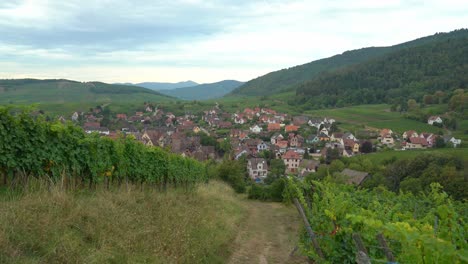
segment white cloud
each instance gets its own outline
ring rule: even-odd
[[[0,41],[0,61],[8,61],[18,66],[0,73],[0,78],[19,76],[66,78],[83,80],[122,81],[176,81],[190,79],[200,82],[206,82],[227,79],[247,80],[268,72],[304,63],[353,49],[369,46],[388,46],[439,32],[444,32],[468,26],[468,1],[451,0],[443,1],[384,1],[362,0],[351,1],[220,1],[181,0],[168,2],[147,0],[132,1],[82,0],[25,0],[0,5],[0,33],[3,37]]]

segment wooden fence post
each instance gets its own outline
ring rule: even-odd
[[[380,245],[383,249],[387,259],[390,262],[395,262],[395,259],[392,253],[392,252],[388,246],[388,245],[382,233],[380,233],[377,235],[377,239]]]
[[[312,241],[315,251],[319,256],[320,258],[325,259],[323,252],[322,252],[315,235],[305,214],[302,206],[296,197],[293,200],[296,207],[303,220],[304,223],[308,234]]]
[[[352,236],[355,243],[358,249],[358,251],[356,254],[356,262],[359,264],[370,264],[371,262],[369,257],[368,256],[368,252],[364,245],[360,235],[356,233],[355,232]]]

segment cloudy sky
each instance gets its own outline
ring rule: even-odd
[[[0,78],[64,78],[83,81],[127,82],[160,81],[172,82],[188,80],[199,82],[211,82],[227,79],[248,80],[272,71],[304,63],[353,49],[370,46],[387,46],[424,36],[468,27],[468,0],[403,0],[399,1],[385,0],[302,0],[275,1],[235,0],[204,1],[195,0],[0,0]]]

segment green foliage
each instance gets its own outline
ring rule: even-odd
[[[384,262],[384,254],[376,239],[376,235],[381,233],[385,236],[389,246],[399,263],[463,263],[466,259],[466,249],[468,245],[466,240],[467,216],[465,212],[468,208],[465,203],[452,201],[441,189],[439,184],[432,184],[429,194],[416,196],[410,193],[402,193],[396,194],[381,188],[372,191],[355,189],[353,186],[324,182],[309,181],[299,182],[289,181],[287,187],[289,198],[297,197],[304,207],[312,228],[317,235],[317,239],[327,261],[331,263],[355,263],[356,249],[353,242],[352,233],[360,234],[373,262]],[[304,232],[301,236],[300,248],[305,254],[314,259],[318,260],[308,236]],[[313,200],[312,204],[306,201]]]
[[[455,38],[462,38],[468,35],[468,30],[459,30],[448,33],[441,33],[393,46],[389,47],[374,47],[355,50],[347,51],[342,54],[301,65],[269,73],[265,75],[252,80],[246,83],[232,92],[233,95],[242,95],[257,96],[270,95],[276,93],[295,89],[296,87],[313,79],[324,75],[328,72],[336,72],[345,71],[344,68],[351,68],[362,63],[373,61],[383,57],[388,54],[408,50],[411,48],[425,45],[429,46],[434,43],[442,43]],[[304,106],[325,106],[332,102],[337,105],[346,103],[349,100],[342,93],[339,98],[328,100],[322,96],[319,100],[314,100],[314,105],[304,104]],[[362,100],[373,100],[374,96],[370,91],[366,91],[365,96],[361,94]],[[360,87],[368,84],[366,82],[362,82],[352,88]],[[414,57],[407,58],[408,64],[413,62]],[[290,100],[297,105],[297,98]],[[421,64],[430,69],[431,65]],[[397,82],[388,82],[389,85]],[[373,81],[370,77],[368,80]],[[356,97],[359,95],[352,94]],[[393,63],[394,61],[386,61]],[[324,82],[321,84],[329,84]],[[337,94],[333,91],[333,95]],[[400,76],[393,76],[397,78]],[[366,98],[369,94],[371,96]],[[326,93],[325,89],[322,90]]]
[[[54,183],[66,177],[75,182],[87,183],[91,186],[96,183],[104,181],[120,182],[124,180],[136,183],[155,183],[161,186],[174,185],[183,185],[187,187],[206,180],[206,173],[204,165],[194,160],[171,154],[161,149],[147,147],[130,137],[122,137],[115,141],[95,134],[87,135],[79,128],[71,124],[66,124],[45,122],[42,116],[33,117],[30,113],[24,111],[13,117],[6,108],[0,108],[0,169],[5,175],[9,175],[13,183],[17,183],[20,177],[27,181],[30,177],[51,179]]]
[[[276,179],[269,185],[253,184],[252,185],[248,192],[248,199],[254,199],[266,201],[272,201],[279,202],[283,201],[283,194],[286,184],[286,180],[284,177],[280,177]]]
[[[225,159],[221,164],[219,164],[217,173],[218,177],[232,186],[236,192],[240,193],[244,193],[246,189],[245,172],[245,168],[244,163],[234,160],[229,160]]]
[[[297,97],[293,100],[295,105],[299,103],[315,106],[334,107],[340,107],[348,105],[400,102],[401,107],[400,111],[405,111],[406,106],[409,111],[414,110],[418,107],[413,100],[409,100],[405,106],[404,101],[409,98],[422,99],[424,94],[432,93],[438,90],[447,91],[456,89],[468,82],[468,78],[466,74],[468,57],[468,30],[456,31],[452,38],[406,49],[402,49],[373,60],[336,71],[322,74],[310,81],[298,86],[296,91]]]
[[[431,189],[431,184],[435,182],[443,186],[443,190],[452,196],[456,199],[464,199],[468,198],[468,190],[465,188],[460,188],[458,185],[466,186],[465,182],[464,165],[461,159],[450,155],[433,153],[420,155],[414,158],[398,160],[388,165],[383,173],[386,179],[386,184],[390,190],[398,192],[400,190],[412,192],[416,194],[420,192],[428,193]]]

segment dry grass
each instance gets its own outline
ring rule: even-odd
[[[55,190],[51,191],[33,191],[17,196],[0,195],[0,263],[223,263],[230,256],[229,245],[235,236],[245,212],[242,202],[233,192],[230,187],[218,182],[213,182],[208,185],[199,187],[195,192],[190,193],[174,190],[163,193],[152,191],[141,191],[136,188],[128,191],[122,190],[75,193]]]

